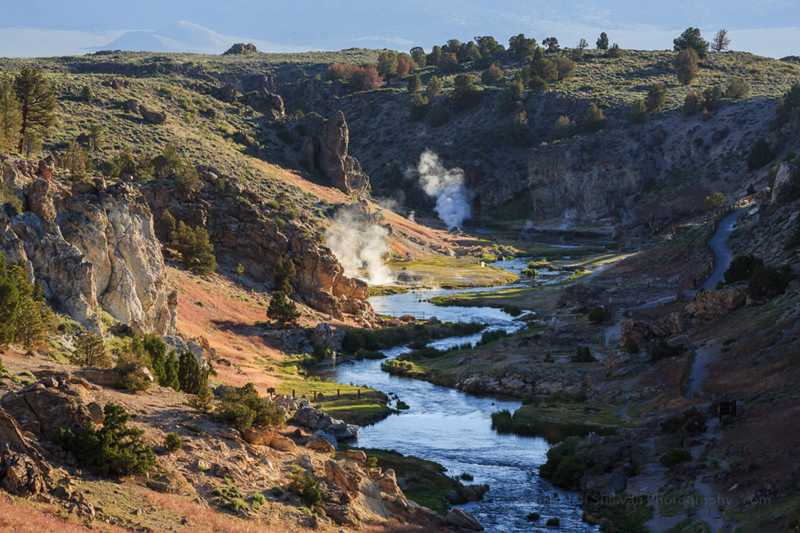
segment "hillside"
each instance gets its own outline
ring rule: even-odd
[[[15,75],[26,66],[41,69],[55,96],[55,121],[20,154],[13,145],[0,154],[0,296],[7,305],[0,312],[0,436],[13,445],[0,456],[0,482],[13,495],[12,508],[30,510],[35,523],[129,529],[176,530],[466,531],[481,528],[472,515],[450,505],[483,498],[482,482],[466,486],[433,462],[422,466],[435,480],[420,489],[415,463],[347,448],[360,428],[410,408],[400,398],[353,380],[331,381],[317,374],[322,363],[375,361],[385,348],[414,347],[382,369],[464,391],[526,400],[518,412],[493,415],[491,429],[566,440],[549,426],[568,426],[580,438],[544,452],[541,477],[587,496],[584,518],[613,531],[637,531],[623,515],[661,531],[696,525],[695,508],[668,509],[662,502],[620,508],[603,498],[701,493],[702,498],[731,497],[705,524],[740,524],[746,532],[797,525],[796,474],[791,452],[800,440],[788,427],[795,410],[800,296],[797,279],[800,125],[800,64],[739,52],[709,53],[689,85],[678,82],[673,51],[560,51],[520,58],[511,53],[421,67],[408,76],[379,76],[371,64],[386,62],[386,51],[353,49],[295,54],[155,54],[112,52],[33,60],[0,59],[0,74]],[[469,321],[468,308],[503,314],[501,320],[456,325],[428,318],[419,288],[470,289],[435,299],[437,304],[465,306],[453,320]],[[745,266],[703,289],[721,255],[708,244],[733,211],[739,218],[727,245]],[[367,298],[375,293],[405,295],[411,311],[380,315]],[[694,409],[703,412],[703,431],[661,430]],[[465,347],[462,339],[513,315],[512,327]],[[521,275],[487,264],[513,255],[535,260]],[[720,401],[739,401],[739,417],[714,418]],[[462,340],[445,353],[425,344],[440,338]],[[115,403],[132,417],[102,410]],[[662,459],[676,450],[676,465]],[[1,524],[22,528],[14,517]]]

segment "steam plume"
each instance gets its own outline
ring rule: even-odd
[[[362,212],[356,207],[348,207],[339,210],[333,222],[326,230],[324,238],[326,246],[330,248],[344,269],[346,276],[362,279],[370,284],[377,285],[391,283],[393,279],[390,271],[384,262],[383,257],[389,253],[388,230],[372,221],[368,215]]]
[[[421,186],[427,195],[436,199],[436,211],[440,219],[451,229],[460,228],[465,220],[471,216],[471,210],[468,192],[464,183],[464,172],[461,168],[446,169],[436,154],[429,150],[425,150],[422,154],[417,168]]]

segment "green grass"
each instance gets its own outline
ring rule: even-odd
[[[505,270],[483,263],[480,258],[470,257],[432,256],[416,260],[404,262],[396,261],[390,262],[389,266],[395,274],[406,273],[421,277],[420,284],[424,286],[432,286],[446,288],[462,288],[503,285],[512,283],[518,280],[518,276]]]
[[[506,412],[496,413],[492,416],[494,428],[501,432],[513,433],[523,435],[544,437],[551,443],[558,442],[570,436],[585,436],[593,432],[602,435],[608,435],[617,434],[618,428],[626,426],[625,422],[615,415],[609,407],[601,409],[581,403],[561,403],[545,404],[525,404],[512,414]]]
[[[294,393],[297,398],[305,397],[325,412],[348,423],[363,425],[372,424],[389,416],[393,412],[387,405],[388,397],[380,391],[364,386],[339,383],[306,375],[305,366],[314,361],[310,356],[294,356],[270,368],[282,379],[277,388],[278,393],[290,395]]]

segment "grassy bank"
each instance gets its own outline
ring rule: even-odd
[[[583,403],[534,403],[524,405],[513,413],[505,410],[492,414],[492,427],[500,433],[512,433],[520,435],[543,437],[553,444],[571,436],[585,436],[592,432],[602,435],[611,435],[616,433],[619,427],[623,425],[623,421],[613,414],[610,409],[602,409],[589,406]]]
[[[380,350],[411,343],[420,343],[448,337],[468,335],[479,332],[483,327],[479,324],[471,323],[447,323],[432,321],[414,321],[403,325],[379,329],[347,328],[342,346],[343,352],[351,354],[359,354],[359,352]]]
[[[518,280],[518,276],[512,273],[484,262],[479,258],[471,257],[432,256],[411,261],[394,261],[388,264],[395,275],[402,283],[414,286],[450,288],[464,288],[510,284]]]
[[[306,367],[318,362],[310,356],[295,356],[273,367],[282,380],[276,389],[279,393],[307,399],[328,414],[352,424],[363,425],[372,424],[389,416],[393,411],[388,405],[388,398],[384,393],[368,387],[339,383],[307,375]]]

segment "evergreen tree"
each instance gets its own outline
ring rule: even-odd
[[[52,86],[41,70],[30,66],[25,66],[15,78],[14,83],[17,96],[20,103],[21,117],[19,147],[19,151],[30,153],[37,142],[40,142],[48,128],[52,126],[55,120],[56,98]]]
[[[197,274],[203,275],[215,271],[217,266],[213,246],[210,241],[208,233],[206,229],[199,226],[193,229],[181,221],[178,224],[175,234],[174,244],[181,256],[184,267]]]
[[[0,151],[9,152],[16,150],[19,144],[19,135],[21,128],[21,111],[12,80],[3,76],[0,80]]]
[[[290,298],[285,291],[279,289],[273,292],[267,312],[267,316],[271,319],[283,325],[291,324],[299,317],[299,313],[294,302]]]
[[[699,58],[705,58],[709,49],[709,44],[706,40],[702,38],[701,32],[698,28],[690,27],[685,30],[681,35],[674,40],[674,51],[679,52],[691,48],[696,52]]]
[[[89,332],[86,332],[77,339],[75,357],[77,363],[82,366],[104,368],[110,367],[112,362],[104,341],[101,335]]]
[[[203,388],[207,388],[208,384],[208,369],[204,368],[194,355],[188,351],[181,354],[178,367],[180,390],[184,391],[190,394],[198,394]]]
[[[597,49],[602,50],[608,50],[609,46],[609,40],[608,36],[606,32],[602,32],[596,42]]]

